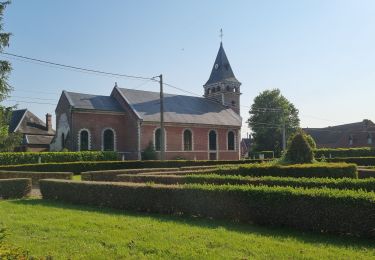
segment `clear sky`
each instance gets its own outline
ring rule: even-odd
[[[278,88],[300,110],[301,127],[321,127],[370,119],[375,121],[375,0],[349,0],[239,1],[182,1],[172,0],[168,1],[78,0],[53,1],[47,0],[30,1],[14,0],[5,13],[5,29],[13,34],[8,52],[71,65],[113,72],[151,77],[162,73],[166,82],[198,94],[203,94],[203,84],[207,81],[220,44],[219,31],[222,27],[224,32],[223,44],[236,76],[242,82],[241,113],[244,123],[248,118],[248,108],[257,94],[266,89]],[[120,87],[158,91],[159,87],[157,83],[110,77],[53,68],[11,58],[13,69],[10,80],[15,89],[10,100],[56,104],[62,90],[109,95],[116,81]],[[54,114],[55,105],[26,103],[7,101],[6,105],[19,104],[18,108],[28,108],[43,119],[47,112]],[[166,86],[165,92],[187,94]],[[244,126],[243,135],[250,131]]]

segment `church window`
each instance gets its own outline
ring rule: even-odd
[[[217,86],[216,91],[220,92],[219,91],[221,90],[220,86]]]
[[[228,91],[230,91],[230,86],[228,84],[226,87],[226,91],[230,92]]]
[[[235,150],[235,135],[233,131],[229,131],[227,135],[227,142],[228,150]]]
[[[155,130],[154,135],[154,146],[156,151],[161,151],[161,129],[159,128]],[[166,130],[164,127],[164,145],[166,151],[166,145],[167,139]]]
[[[212,88],[212,93],[215,93],[215,88]]]
[[[353,145],[353,137],[351,134],[349,137],[349,145]]]
[[[113,130],[111,129],[105,129],[103,133],[103,150],[106,151],[114,151],[115,149],[115,135]]]
[[[372,136],[369,132],[367,139],[367,143],[370,145],[373,143]]]
[[[62,133],[61,138],[61,146],[63,150],[65,147],[65,135],[66,134]]]
[[[184,131],[183,136],[184,150],[187,151],[191,151],[192,149],[192,132],[188,129]]]
[[[80,131],[79,136],[79,150],[81,151],[85,151],[90,150],[89,143],[89,131],[84,129]]]
[[[231,104],[232,106],[236,106],[236,102],[234,101],[232,101]]]
[[[217,136],[216,131],[212,130],[209,133],[209,150],[217,150]]]

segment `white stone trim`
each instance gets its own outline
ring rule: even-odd
[[[157,150],[156,149],[156,141],[155,134],[158,129],[160,129],[160,127],[155,127],[153,131],[153,142],[154,148],[156,152],[161,152]],[[167,151],[167,131],[165,127],[164,128],[164,147],[165,147],[164,151]]]
[[[182,146],[181,150],[188,152],[193,151],[194,151],[194,136],[193,132],[191,128],[184,128],[182,131],[182,144],[181,148]],[[184,145],[184,134],[186,130],[190,131],[191,135],[191,143],[192,149],[190,151],[188,150],[184,150],[185,146]]]
[[[117,151],[117,137],[116,132],[113,128],[109,127],[105,127],[107,128],[102,129],[101,138],[101,150],[104,151],[104,132],[107,130],[111,130],[113,132],[114,138],[114,151]]]
[[[88,150],[91,150],[91,134],[90,130],[86,128],[83,128],[79,130],[78,133],[78,151],[81,151],[81,132],[83,131],[87,131],[88,133]]]

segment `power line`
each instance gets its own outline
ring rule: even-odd
[[[18,100],[17,100],[8,99],[4,101],[13,102],[26,103],[35,104],[50,105],[58,105],[55,103],[39,102],[30,101],[26,101]]]
[[[94,69],[91,69],[80,67],[69,65],[59,63],[40,59],[33,58],[21,55],[5,52],[0,53],[11,57],[19,58],[25,60],[32,61],[44,64],[47,64],[60,67],[73,69],[76,70],[100,74],[113,76],[130,78],[135,79],[152,80],[156,77],[146,77],[130,75],[117,73],[108,72]]]

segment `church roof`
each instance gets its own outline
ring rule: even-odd
[[[43,135],[53,135],[56,133],[55,132],[52,128],[49,132],[46,126],[46,123],[43,121],[30,111],[26,109],[20,109],[22,110],[18,110],[12,111],[11,121],[10,119],[9,133],[10,132],[19,132],[24,134]]]
[[[239,82],[236,78],[232,70],[231,66],[224,50],[223,45],[224,44],[220,43],[220,47],[214,64],[209,78],[205,85],[209,85],[215,83],[223,81],[229,81],[238,83]]]
[[[110,96],[106,96],[86,94],[80,93],[70,92],[64,91],[65,96],[66,95],[69,102],[71,106],[75,108],[82,109],[93,110],[108,111],[123,112],[123,110],[116,100],[116,99]]]
[[[167,123],[185,123],[192,124],[215,125],[237,126],[241,126],[242,122],[241,117],[232,110],[218,103],[205,98],[172,94],[164,94],[164,121]],[[160,122],[160,96],[159,92],[144,91],[131,89],[117,88],[122,94],[131,107],[139,117],[145,121],[156,122]]]

